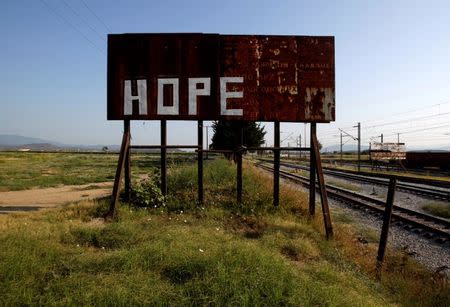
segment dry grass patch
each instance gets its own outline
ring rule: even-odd
[[[0,286],[2,290],[0,305],[166,305],[185,306],[212,305],[277,306],[385,306],[406,305],[439,306],[448,302],[448,289],[442,281],[437,280],[430,284],[430,277],[412,261],[393,251],[389,255],[381,283],[375,279],[372,272],[375,256],[375,243],[359,243],[356,231],[348,224],[335,223],[336,238],[325,241],[320,215],[310,221],[306,217],[307,199],[305,194],[284,185],[279,209],[273,208],[271,198],[271,178],[246,164],[244,172],[244,204],[235,204],[233,190],[235,175],[233,165],[226,161],[213,161],[205,164],[205,186],[211,196],[202,208],[195,205],[195,197],[189,198],[192,192],[190,175],[195,174],[196,165],[172,168],[169,190],[175,191],[179,199],[169,199],[165,205],[155,208],[138,208],[128,204],[119,204],[117,220],[105,223],[100,219],[108,208],[107,201],[87,202],[69,205],[63,208],[37,212],[0,216]],[[222,193],[222,198],[212,197]]]

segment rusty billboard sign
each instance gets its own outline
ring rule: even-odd
[[[107,93],[107,120],[135,119],[140,120],[215,120],[219,119],[257,121],[316,122],[329,122],[335,120],[335,82],[334,37],[326,36],[282,36],[248,35],[186,34],[108,34]]]
[[[386,160],[404,160],[406,157],[406,150],[405,143],[382,143],[376,142],[371,144],[370,152],[370,156],[371,160],[379,161]]]

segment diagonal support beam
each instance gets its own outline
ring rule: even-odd
[[[122,141],[116,173],[115,178],[113,189],[110,202],[110,207],[108,212],[106,216],[107,219],[113,219],[116,213],[116,208],[119,196],[121,179],[123,174],[123,170],[125,166],[126,158],[129,152],[130,140],[130,121],[125,119],[124,124],[124,131]]]
[[[311,135],[311,140],[312,150],[314,153],[314,161],[318,179],[319,191],[321,199],[325,230],[327,239],[333,236],[333,230],[330,213],[329,209],[328,200],[322,167],[320,154],[317,137],[315,130]]]

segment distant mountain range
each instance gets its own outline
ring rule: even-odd
[[[56,144],[56,142],[50,142],[50,141],[38,138],[28,137],[17,135],[0,135],[0,146],[19,146],[27,144],[39,144],[37,143],[45,144],[43,143],[52,144]]]
[[[0,150],[12,150],[29,151],[27,150],[36,151],[77,151],[88,152],[103,151],[104,147],[108,147],[108,152],[120,152],[120,145],[81,145],[65,144],[38,138],[29,137],[18,135],[12,135],[0,134]],[[142,152],[159,152],[159,149],[133,149],[133,151]],[[183,152],[182,150],[176,149],[168,149],[168,152]]]
[[[77,145],[65,144],[57,142],[47,140],[39,138],[28,137],[19,135],[12,135],[0,134],[0,149],[7,150],[23,150],[52,151],[61,151],[65,150],[74,151],[101,151],[106,146],[109,151],[119,151],[120,147],[119,145]]]

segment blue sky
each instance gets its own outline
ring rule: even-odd
[[[2,39],[0,51],[0,94],[0,134],[18,134],[74,144],[118,144],[121,138],[122,123],[106,121],[106,33],[145,32],[197,32],[231,34],[335,35],[336,61],[336,123],[319,125],[319,137],[325,146],[339,143],[338,128],[342,128],[352,134],[356,134],[355,123],[361,122],[363,144],[368,144],[371,138],[383,133],[386,141],[396,141],[398,132],[409,148],[421,147],[438,148],[450,145],[450,1],[319,1],[130,1],[47,0],[6,0],[0,2],[0,32]],[[196,124],[189,122],[169,122],[169,143],[193,143],[196,139]],[[141,144],[156,144],[159,137],[158,122],[133,122],[133,142]],[[304,124],[282,124],[282,139],[293,144],[293,137],[304,131]],[[272,124],[268,124],[267,144],[273,144]]]

